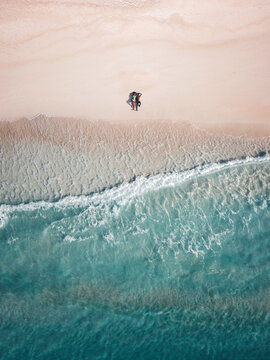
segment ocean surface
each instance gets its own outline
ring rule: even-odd
[[[0,232],[1,249],[0,256],[0,358],[6,360],[17,359],[207,359],[268,359],[270,355],[270,157],[266,155],[261,157],[242,159],[222,163],[206,165],[189,171],[137,178],[132,182],[86,196],[67,197],[56,202],[42,201],[16,205],[1,205]]]

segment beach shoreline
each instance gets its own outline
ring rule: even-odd
[[[182,172],[199,166],[249,157],[262,156],[270,151],[270,137],[251,137],[214,134],[197,128],[186,123],[163,121],[115,124],[104,121],[93,122],[70,118],[51,118],[40,115],[31,120],[25,118],[14,122],[0,122],[0,129],[2,184],[0,203],[16,203],[43,200],[48,200],[52,201],[70,195],[85,195],[103,190],[121,183],[131,181],[137,177],[173,172]]]
[[[187,359],[269,359],[270,329],[269,305],[270,285],[270,210],[270,0],[0,0],[0,275],[0,305],[1,327],[0,353],[6,360],[23,359],[69,360],[76,359]],[[142,93],[140,111],[132,111],[129,100],[133,91]]]

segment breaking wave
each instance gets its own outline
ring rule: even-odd
[[[267,357],[269,340],[269,280],[270,156],[266,154],[262,157],[241,159],[199,167],[183,172],[137,178],[132,182],[86,196],[68,197],[55,202],[42,201],[16,205],[1,205],[0,252],[0,309],[2,337],[0,352],[10,354],[6,359],[18,358],[21,353],[48,359],[87,358],[87,344],[93,344],[91,357],[127,358],[158,359],[162,353],[166,359],[185,358],[240,358],[251,359]],[[13,351],[9,350],[15,335],[19,339]],[[84,344],[82,352],[79,356],[77,351],[80,340]],[[35,349],[30,345],[38,338]],[[60,352],[54,349],[65,349],[64,353]],[[61,328],[61,336],[56,336]],[[145,343],[146,333],[149,337]]]

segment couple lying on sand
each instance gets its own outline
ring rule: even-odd
[[[132,96],[132,100],[131,102],[132,106],[132,110],[134,110],[138,111],[138,107],[142,106],[141,105],[141,103],[140,99],[142,95],[141,93],[136,93],[134,90],[131,94]]]

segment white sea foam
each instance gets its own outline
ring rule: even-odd
[[[68,196],[55,202],[41,201],[15,205],[0,205],[0,227],[4,227],[8,219],[7,215],[15,210],[18,211],[32,211],[40,209],[59,208],[87,207],[92,204],[95,206],[101,203],[106,204],[108,201],[115,202],[122,206],[135,197],[141,196],[150,191],[158,191],[163,188],[174,187],[191,179],[199,177],[240,166],[270,162],[270,154],[266,154],[265,156],[259,157],[249,157],[242,159],[236,159],[221,163],[212,163],[189,170],[177,173],[176,172],[156,175],[148,177],[139,176],[132,183],[124,183],[118,186],[108,189],[107,189],[100,193],[96,193],[88,195],[74,196]],[[115,214],[117,214],[118,209],[114,209]],[[100,219],[101,223],[104,219]]]
[[[252,232],[253,215],[259,219],[262,212],[267,219],[268,196],[270,155],[261,157],[232,160],[225,163],[210,164],[179,173],[162,174],[149,177],[139,177],[131,183],[125,183],[113,188],[86,196],[68,197],[53,203],[44,201],[17,205],[4,205],[0,208],[5,216],[5,225],[10,215],[10,232],[16,234],[22,223],[21,218],[29,222],[29,228],[40,219],[43,227],[41,234],[42,240],[62,243],[69,247],[77,247],[76,243],[86,241],[91,257],[96,259],[113,247],[113,256],[118,259],[122,258],[125,251],[141,256],[149,263],[158,259],[164,263],[172,255],[178,260],[185,254],[192,254],[196,257],[202,257],[210,251],[215,252],[239,231]]]
[[[66,237],[65,235],[64,241],[71,243],[72,242],[77,241],[77,239],[69,235],[67,235]]]
[[[8,217],[7,213],[9,212],[9,206],[7,209],[6,205],[2,205],[0,208],[0,229],[5,227],[8,221]]]

